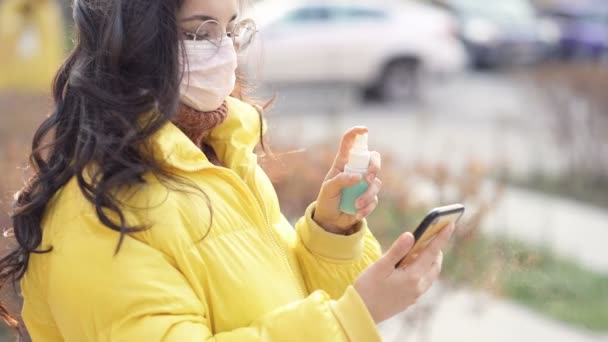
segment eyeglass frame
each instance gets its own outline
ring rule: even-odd
[[[232,40],[236,48],[237,40],[239,35],[235,33],[235,29],[239,27],[248,27],[244,25],[251,24],[252,26],[252,32],[250,41],[245,47],[237,49],[240,51],[247,48],[251,43],[258,32],[257,26],[254,20],[250,18],[247,18],[242,20],[235,24],[233,29],[229,32],[226,32],[226,36]],[[185,40],[194,41],[205,40],[203,39],[198,40],[199,32],[202,27],[206,24],[211,22],[216,24],[221,27],[221,25],[218,20],[212,19],[208,19],[199,24],[195,32],[190,32],[182,29],[182,33],[188,38]],[[218,38],[223,39],[223,35]]]

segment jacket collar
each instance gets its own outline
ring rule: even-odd
[[[222,162],[227,166],[234,169],[243,164],[242,157],[251,152],[259,142],[260,130],[260,124],[259,113],[254,107],[235,98],[227,97],[228,115],[224,122],[213,130],[209,136],[208,142],[214,149]],[[151,137],[151,146],[154,157],[167,167],[180,170],[192,172],[208,168],[214,167],[204,154],[181,130],[169,122]]]

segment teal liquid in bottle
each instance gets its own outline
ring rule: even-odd
[[[356,215],[357,211],[355,204],[356,200],[367,191],[369,185],[365,179],[363,179],[358,183],[342,190],[342,193],[340,205],[340,210],[345,213],[351,215]]]
[[[353,185],[342,190],[340,205],[340,210],[345,213],[351,215],[356,215],[357,211],[355,204],[356,200],[367,191],[369,185],[365,179],[368,170],[370,159],[370,154],[367,143],[368,141],[368,135],[366,134],[356,136],[355,143],[349,154],[349,160],[345,167],[344,172],[351,174],[360,174],[362,177],[361,181]]]

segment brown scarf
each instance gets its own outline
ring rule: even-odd
[[[220,107],[214,111],[206,112],[202,112],[192,108],[184,104],[180,104],[180,108],[172,121],[187,137],[205,153],[211,163],[222,166],[214,151],[210,146],[204,142],[212,130],[219,125],[224,122],[228,114],[227,102],[225,100]]]

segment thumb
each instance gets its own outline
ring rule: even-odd
[[[359,174],[354,174],[340,173],[332,178],[324,182],[321,192],[322,196],[329,198],[335,197],[341,194],[342,189],[352,185],[357,184],[361,180],[362,176]]]
[[[409,231],[399,237],[381,259],[383,266],[391,269],[391,271],[394,270],[395,266],[404,258],[413,246],[415,241],[414,237]]]

